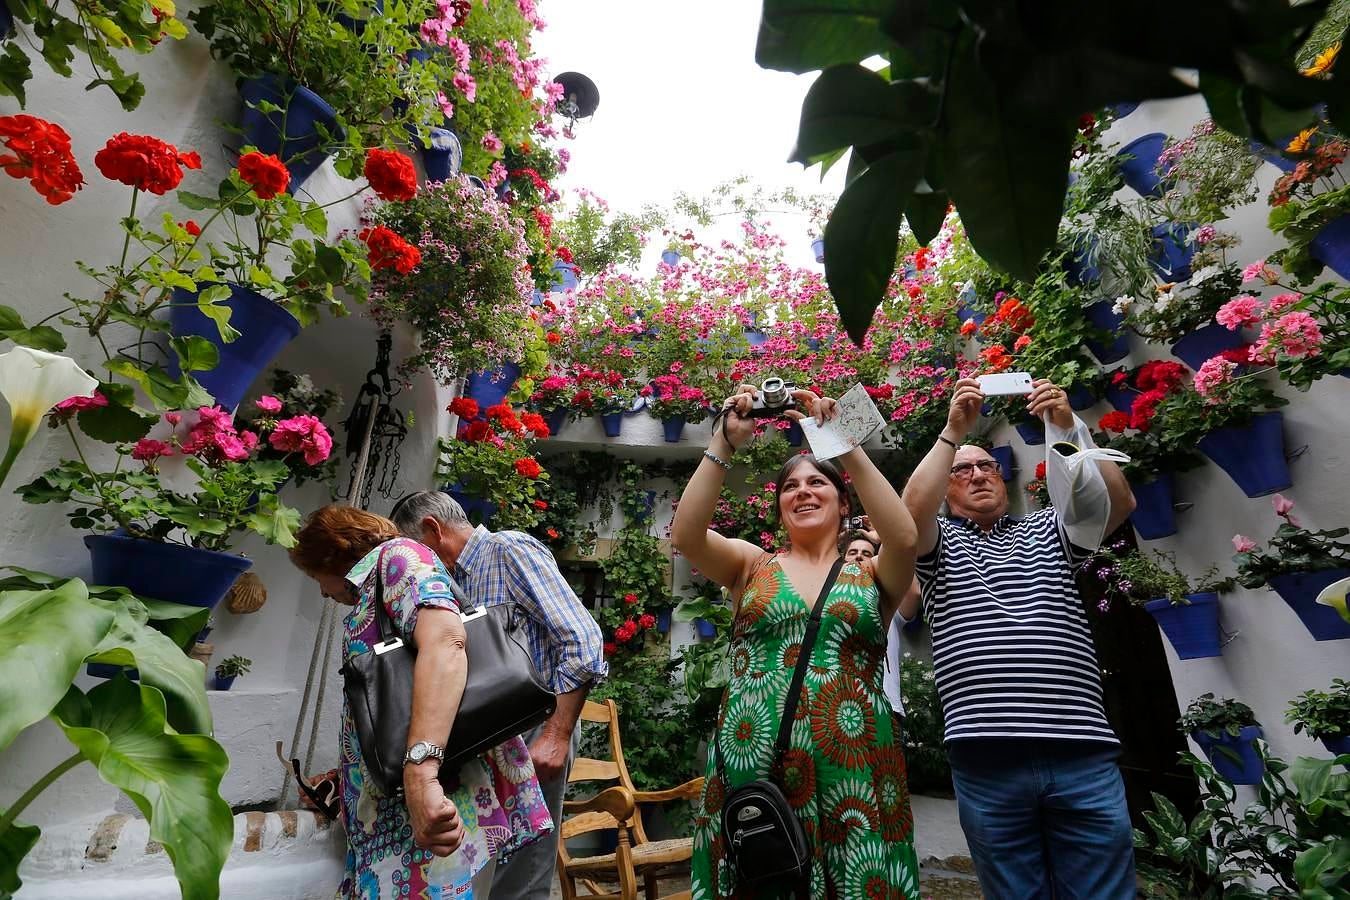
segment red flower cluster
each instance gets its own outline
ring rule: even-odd
[[[547,510],[549,508],[549,504],[545,501],[540,499],[537,499],[532,502],[535,508],[541,511]]]
[[[494,434],[490,424],[485,421],[479,420],[470,423],[461,430],[460,439],[469,442],[477,442],[486,440]]]
[[[177,187],[183,178],[183,168],[196,170],[202,167],[200,156],[195,152],[182,153],[172,145],[153,136],[135,135],[124,132],[111,138],[95,157],[95,164],[105,177],[160,196]]]
[[[1034,475],[1035,479],[1040,480],[1044,480],[1046,477],[1046,463],[1043,459],[1035,466]]]
[[[72,154],[70,136],[59,125],[28,115],[0,116],[0,133],[4,146],[12,153],[0,154],[0,168],[16,179],[28,179],[34,188],[51,205],[58,205],[70,199],[84,184],[83,176]]]
[[[475,400],[465,397],[457,397],[448,405],[447,411],[458,416],[462,419],[471,420],[476,418],[479,413],[479,405]]]
[[[1142,365],[1136,377],[1136,385],[1141,391],[1158,390],[1169,392],[1182,385],[1189,370],[1182,364],[1174,361],[1152,360]]]
[[[574,257],[570,249],[565,246],[560,246],[555,249],[555,256],[562,261],[570,265],[574,264]]]
[[[237,168],[241,179],[250,186],[260,199],[267,200],[285,192],[289,184],[290,174],[281,160],[276,155],[267,155],[254,151],[241,156]]]
[[[401,274],[409,274],[421,261],[421,251],[384,225],[379,226],[363,229],[358,237],[368,245],[368,260],[375,271],[391,268]]]
[[[636,604],[638,602],[638,598],[636,594],[631,592],[625,594],[622,599],[625,604],[632,605]]]
[[[1113,411],[1101,417],[1098,424],[1101,429],[1107,432],[1116,433],[1123,433],[1130,425],[1130,415],[1124,412],[1118,411]]]
[[[998,372],[1008,369],[1014,361],[1003,345],[994,345],[981,350],[979,354],[991,371]]]
[[[542,416],[537,413],[527,412],[520,416],[520,422],[526,430],[530,432],[535,438],[546,438],[550,436],[550,430],[546,422]]]
[[[880,400],[885,401],[893,398],[895,390],[894,385],[888,383],[879,387],[865,386],[864,389],[869,396],[875,401]]]
[[[633,619],[628,619],[616,628],[614,636],[619,643],[626,643],[636,635],[639,629],[638,625]]]
[[[650,629],[656,626],[656,619],[654,615],[648,613],[640,616],[638,620],[639,626],[643,629]]]
[[[182,226],[189,235],[195,237],[200,236],[202,232],[200,226],[193,220],[189,219],[182,223]]]
[[[363,171],[365,177],[378,197],[387,201],[412,200],[417,194],[417,179],[415,167],[411,159],[403,153],[375,148],[369,151],[366,158]]]
[[[1008,298],[1002,302],[998,310],[990,319],[995,322],[1004,324],[1012,331],[1020,334],[1029,329],[1034,323],[1034,316],[1029,308],[1017,298]],[[990,323],[986,322],[985,327],[989,327]]]
[[[523,477],[533,479],[538,477],[543,471],[539,463],[533,457],[527,457],[515,461],[515,471]]]

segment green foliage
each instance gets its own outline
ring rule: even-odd
[[[1350,763],[1350,754],[1331,761],[1300,757],[1291,767],[1279,758],[1269,756],[1264,740],[1257,743],[1267,769],[1254,801],[1237,811],[1235,789],[1206,762],[1189,753],[1180,754],[1182,761],[1191,767],[1201,784],[1201,809],[1188,821],[1168,799],[1154,792],[1155,809],[1144,813],[1150,832],[1134,829],[1138,872],[1145,884],[1145,896],[1184,900],[1284,897],[1329,900],[1350,896],[1350,774],[1334,770]],[[1271,887],[1253,888],[1249,881],[1260,878],[1272,881]]]
[[[640,261],[643,249],[642,236],[658,226],[662,220],[661,214],[654,210],[647,210],[640,214],[624,213],[609,215],[607,204],[584,196],[575,209],[555,221],[554,234],[558,243],[567,247],[573,254],[574,263],[580,268],[582,280],[588,282],[601,272],[611,268],[635,268]]]
[[[215,667],[215,673],[217,678],[239,677],[247,674],[251,670],[252,660],[239,655],[233,655],[228,657]]]
[[[1126,540],[1120,540],[1102,548],[1083,564],[1080,572],[1101,585],[1104,605],[1113,602],[1127,602],[1134,605],[1142,605],[1156,599],[1166,599],[1173,605],[1190,605],[1189,596],[1198,593],[1231,591],[1237,586],[1234,578],[1220,579],[1217,567],[1211,566],[1197,578],[1190,577],[1177,566],[1175,553],[1155,550],[1148,552],[1139,549]]]
[[[932,665],[907,653],[902,658],[899,676],[906,719],[902,738],[910,789],[913,793],[950,795],[952,791],[951,770],[944,747],[943,713],[935,682]]]
[[[438,454],[435,476],[438,482],[473,497],[489,501],[498,507],[493,524],[500,530],[530,531],[537,524],[539,511],[535,501],[539,498],[541,484],[549,479],[549,473],[540,469],[536,476],[522,473],[539,466],[532,453],[534,442],[532,438],[503,431],[496,439],[471,439],[467,432],[456,439],[442,438],[438,440]]]
[[[209,736],[212,729],[201,664],[185,657],[176,641],[152,627],[153,620],[168,614],[172,632],[190,635],[201,629],[206,610],[167,610],[172,604],[143,601],[123,589],[101,588],[92,592],[80,581],[21,570],[0,582],[0,625],[13,639],[0,646],[0,750],[21,732],[50,714],[79,751],[50,771],[0,815],[0,896],[19,890],[18,865],[37,840],[39,830],[16,821],[27,805],[63,773],[83,760],[92,761],[105,781],[127,793],[151,822],[151,838],[164,845],[173,862],[185,898],[217,898],[219,874],[233,838],[231,810],[219,794],[219,785],[228,763],[224,752]],[[85,660],[135,666],[140,672],[141,684],[135,685],[120,675],[85,694],[71,684]]]
[[[1350,568],[1350,543],[1339,540],[1350,533],[1350,528],[1344,527],[1326,530],[1309,530],[1286,521],[1280,525],[1264,549],[1258,547],[1235,554],[1233,560],[1237,568],[1237,580],[1245,589],[1265,586],[1272,575],[1292,574]]]
[[[661,609],[672,605],[669,590],[669,560],[656,537],[634,528],[623,528],[616,534],[612,553],[599,563],[613,595],[635,594],[638,599],[637,609],[626,611],[631,613]]]
[[[1343,737],[1350,734],[1350,682],[1340,678],[1332,679],[1330,688],[1325,691],[1308,689],[1289,703],[1284,720],[1294,725],[1295,734],[1306,731],[1309,737],[1315,739]]]
[[[188,34],[185,25],[175,17],[174,0],[123,0],[115,3],[102,0],[84,0],[72,6],[73,18],[49,0],[6,0],[14,19],[25,26],[17,38],[6,41],[0,65],[0,95],[14,95],[22,108],[26,102],[25,85],[32,75],[29,49],[37,49],[52,71],[64,77],[73,77],[75,50],[80,52],[95,76],[86,86],[86,91],[102,86],[111,89],[125,111],[135,110],[146,91],[137,73],[124,71],[117,51],[130,50],[143,55],[152,51],[165,38],[181,39]]]
[[[1179,719],[1179,727],[1185,733],[1191,734],[1199,732],[1216,739],[1225,734],[1235,739],[1243,727],[1259,725],[1252,710],[1240,701],[1224,698],[1216,699],[1210,691],[1193,699]]]
[[[1343,185],[1311,197],[1291,199],[1284,204],[1272,207],[1268,217],[1268,225],[1271,231],[1285,240],[1286,246],[1270,257],[1271,261],[1279,263],[1301,282],[1312,282],[1323,270],[1326,265],[1313,254],[1311,245],[1326,225],[1350,212],[1350,185]]]

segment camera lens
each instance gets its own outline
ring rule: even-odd
[[[774,377],[764,380],[761,386],[761,393],[764,405],[768,407],[775,407],[783,405],[787,398],[787,392],[785,384],[781,378]]]

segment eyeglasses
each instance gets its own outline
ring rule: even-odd
[[[993,476],[1001,473],[1001,464],[996,460],[988,459],[973,463],[960,463],[951,467],[950,474],[960,479],[966,480],[972,478],[975,468],[987,475]]]

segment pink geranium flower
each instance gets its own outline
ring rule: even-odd
[[[282,408],[282,404],[280,400],[274,396],[270,395],[264,395],[255,400],[255,406],[262,412],[271,414],[280,412]]]
[[[1256,549],[1257,545],[1253,539],[1240,534],[1235,534],[1232,539],[1232,543],[1238,553],[1246,553]]]
[[[133,459],[144,462],[153,462],[159,458],[173,455],[173,447],[165,442],[146,437],[137,441],[133,448],[131,455]]]
[[[302,415],[280,421],[269,437],[269,441],[275,449],[285,452],[301,452],[307,464],[316,465],[327,459],[332,449],[332,439],[326,428],[318,418],[310,415]]]
[[[1215,316],[1216,321],[1230,330],[1236,330],[1244,326],[1256,324],[1261,318],[1261,304],[1257,297],[1249,295],[1242,295],[1232,299],[1222,306]]]
[[[1294,508],[1295,503],[1282,495],[1277,493],[1272,498],[1272,504],[1275,511],[1279,516],[1284,517]]]
[[[1233,375],[1237,368],[1236,364],[1220,356],[1215,356],[1206,361],[1197,372],[1194,379],[1194,386],[1197,392],[1211,405],[1219,402],[1216,392],[1221,386],[1231,381]]]
[[[108,398],[96,389],[92,396],[75,396],[61,401],[53,406],[52,411],[60,413],[72,413],[90,409],[99,408],[108,406]]]

